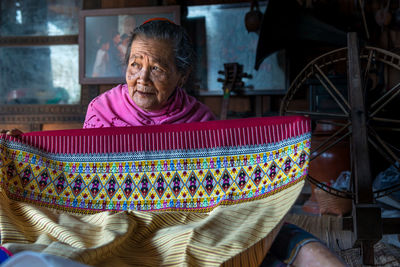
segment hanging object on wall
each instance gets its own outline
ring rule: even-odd
[[[256,0],[252,0],[251,3],[251,8],[249,12],[245,14],[245,25],[248,32],[255,32],[258,34],[261,26],[263,15],[259,8],[258,1]]]
[[[378,25],[382,27],[387,26],[389,25],[392,19],[392,15],[390,11],[389,10],[391,0],[388,0],[386,6],[378,10],[375,15],[375,20]]]

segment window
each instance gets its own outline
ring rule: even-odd
[[[258,37],[257,33],[248,33],[245,27],[244,19],[246,14],[250,9],[250,3],[245,3],[241,4],[206,5],[202,6],[189,6],[188,10],[189,32],[196,32],[196,36],[192,36],[196,49],[198,59],[197,72],[197,76],[200,80],[200,94],[207,95],[222,94],[222,84],[217,81],[218,78],[223,78],[218,73],[219,70],[224,70],[224,63],[238,62],[243,65],[243,70],[254,77],[251,79],[243,79],[247,88],[244,93],[251,94],[265,94],[278,91],[284,91],[286,88],[286,82],[285,75],[286,71],[285,56],[284,51],[280,51],[273,54],[264,60],[257,72],[254,68]],[[264,2],[260,4],[260,10],[264,13],[267,4]]]
[[[69,1],[65,0],[2,0],[0,4],[0,69],[0,104],[79,104],[81,91],[78,79],[78,69],[79,65],[78,54],[78,17],[82,4],[82,0]]]

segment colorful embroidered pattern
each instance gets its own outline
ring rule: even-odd
[[[262,118],[247,120],[237,120],[222,122],[193,123],[180,125],[122,128],[87,130],[63,131],[25,135],[20,141],[3,135],[0,140],[0,167],[1,187],[11,199],[33,203],[58,209],[69,210],[81,213],[92,213],[106,210],[113,211],[133,210],[150,211],[176,210],[191,211],[208,211],[219,205],[228,205],[267,197],[304,179],[307,173],[310,148],[309,121],[302,117],[285,117],[280,119]]]

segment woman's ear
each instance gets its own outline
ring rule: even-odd
[[[186,74],[181,76],[181,78],[179,80],[177,85],[179,86],[177,87],[184,88],[182,87],[186,84],[189,74],[189,73]]]

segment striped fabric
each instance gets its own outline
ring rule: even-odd
[[[41,251],[73,259],[90,265],[103,266],[187,266],[214,266],[224,264],[228,266],[259,265],[269,248],[285,216],[300,192],[308,169],[310,127],[308,119],[295,116],[231,120],[163,126],[94,129],[28,133],[17,139],[3,135],[0,139],[0,188],[1,192],[0,221],[2,245],[14,253],[23,250]]]

